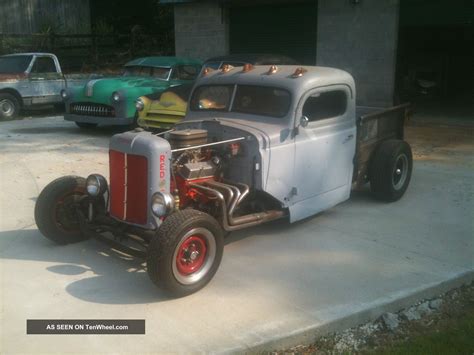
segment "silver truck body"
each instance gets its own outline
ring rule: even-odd
[[[189,104],[185,120],[177,127],[193,126],[192,122],[206,120],[217,120],[223,125],[238,128],[255,136],[260,143],[262,190],[276,198],[283,206],[288,208],[291,222],[299,220],[331,207],[349,198],[351,189],[356,143],[355,84],[351,75],[341,70],[321,67],[304,67],[307,71],[300,77],[291,77],[298,66],[282,66],[273,74],[268,74],[269,66],[258,66],[245,74],[239,67],[225,73],[218,71],[212,72],[197,81],[196,87],[204,85],[250,85],[275,87],[287,90],[291,96],[291,104],[286,116],[279,118],[230,112],[207,112],[193,111]],[[311,122],[305,127],[299,125],[304,103],[308,97],[332,90],[340,90],[346,92],[347,108],[342,115],[325,120]]]
[[[62,72],[60,64],[57,57],[53,54],[47,53],[20,53],[2,56],[0,58],[23,57],[29,57],[29,64],[26,65],[24,71],[15,73],[1,73],[0,67],[0,93],[8,93],[14,95],[18,100],[22,107],[26,107],[35,105],[54,104],[62,103],[62,99],[60,95],[61,90],[69,86],[83,84],[87,78],[76,75],[67,78]],[[50,65],[46,64],[48,70],[44,71],[37,67],[38,63],[43,60],[50,61]]]
[[[192,91],[185,120],[170,131],[159,133],[147,132],[140,128],[111,137],[109,154],[110,180],[94,173],[86,179],[68,176],[52,181],[41,194],[35,209],[37,225],[45,236],[60,243],[68,242],[60,228],[76,222],[77,238],[92,236],[127,254],[146,259],[148,275],[155,284],[170,294],[182,297],[198,291],[211,280],[218,268],[224,248],[224,231],[230,232],[285,218],[294,222],[318,213],[348,199],[353,185],[369,183],[375,198],[392,203],[402,197],[409,184],[412,168],[412,149],[403,139],[406,105],[386,109],[358,108],[356,113],[354,80],[347,72],[335,69],[317,67],[275,66],[246,66],[239,68],[224,66],[218,71],[203,70]],[[78,200],[67,205],[63,196],[72,192],[83,193]],[[67,211],[75,212],[69,221]]]

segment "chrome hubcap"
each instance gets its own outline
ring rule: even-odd
[[[8,117],[13,115],[14,111],[14,106],[12,102],[11,101],[7,99],[4,99],[0,101],[0,112],[1,112],[3,116]]]
[[[394,190],[398,190],[402,188],[406,180],[408,172],[408,159],[406,155],[405,154],[401,154],[397,157],[396,162],[393,170],[392,177],[392,183]]]
[[[190,259],[193,260],[197,260],[195,259],[199,256],[199,252],[197,251],[193,251],[190,255]]]

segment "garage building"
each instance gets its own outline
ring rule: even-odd
[[[472,71],[473,38],[472,34],[473,4],[470,0],[435,1],[425,0],[281,0],[239,0],[203,1],[181,0],[161,0],[161,3],[174,4],[175,47],[177,55],[196,56],[203,59],[218,55],[242,53],[271,53],[288,55],[303,64],[338,67],[346,70],[354,76],[358,90],[358,104],[372,106],[387,106],[407,98],[402,96],[409,93],[419,71],[420,47],[428,55],[430,64],[425,64],[434,72],[431,76],[439,89],[437,94],[447,98],[455,87],[456,93],[470,91],[468,87],[454,78],[460,69]]]

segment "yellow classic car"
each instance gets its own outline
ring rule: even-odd
[[[172,87],[159,94],[152,94],[143,96],[137,99],[136,103],[136,107],[138,114],[138,118],[137,122],[139,126],[147,129],[164,130],[170,129],[184,118],[187,107],[187,101],[193,85],[187,84],[180,85]]]

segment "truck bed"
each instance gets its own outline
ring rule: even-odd
[[[359,184],[365,184],[368,180],[368,168],[372,154],[381,142],[391,139],[398,139],[402,140],[404,137],[404,127],[406,115],[409,104],[403,104],[394,107],[384,108],[361,106],[356,107],[357,132],[356,155],[354,168],[353,181]]]

